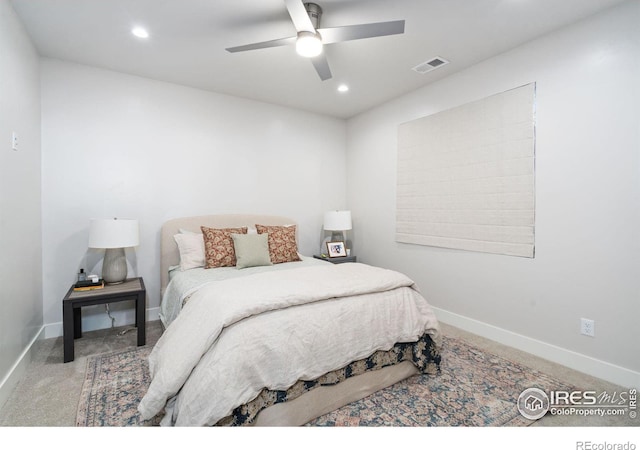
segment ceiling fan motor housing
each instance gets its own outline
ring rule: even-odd
[[[307,12],[314,28],[316,29],[320,28],[320,21],[322,14],[322,8],[318,5],[314,3],[305,3],[304,5]]]

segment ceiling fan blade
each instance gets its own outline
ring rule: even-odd
[[[353,40],[375,37],[391,35],[404,33],[405,20],[394,21],[354,25],[339,27],[317,29],[320,35],[324,44],[329,44]]]
[[[315,69],[322,81],[332,78],[331,71],[329,67],[328,62],[324,53],[320,55],[312,58],[310,58],[313,65]]]
[[[286,7],[292,20],[297,32],[306,31],[313,33],[315,33],[315,29],[303,3],[301,0],[285,0]]]
[[[258,49],[276,47],[288,45],[295,44],[297,37],[287,37],[289,38],[284,38],[273,40],[250,44],[239,46],[234,47],[226,48],[227,51],[232,53]]]

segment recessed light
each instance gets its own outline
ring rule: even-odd
[[[337,89],[340,92],[344,92],[342,93],[349,91],[349,87],[345,84],[340,84]]]
[[[141,27],[134,27],[131,31],[134,36],[145,39],[149,37],[149,34],[147,30]]]

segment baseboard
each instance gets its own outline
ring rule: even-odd
[[[578,371],[627,388],[640,387],[640,373],[629,369],[600,360],[519,334],[464,316],[439,308],[433,307],[437,317],[442,322],[500,343],[562,365]]]
[[[0,382],[0,409],[4,405],[14,388],[24,375],[28,364],[30,361],[30,353],[35,342],[40,339],[45,339],[59,337],[63,335],[63,329],[62,322],[43,325],[38,332],[35,337],[31,340],[7,374]],[[111,321],[106,314],[96,314],[88,317],[83,317],[83,331],[92,331],[111,327]],[[113,311],[112,315],[115,319],[115,326],[123,326],[135,323],[135,312],[130,310],[123,310],[121,311]],[[159,320],[160,307],[147,309],[146,315],[147,321],[152,321]]]
[[[433,307],[437,317],[442,322],[534,355],[571,368],[578,371],[628,388],[640,386],[640,373],[566,349],[525,336],[470,318],[439,308]],[[49,338],[62,336],[62,322],[44,325],[25,349],[9,372],[0,383],[0,408],[4,405],[14,387],[23,376],[32,346],[38,339]],[[110,319],[97,316],[83,320],[83,331],[91,331],[111,327]],[[116,325],[120,326],[134,323],[134,313],[126,311],[116,311],[112,315],[116,320]],[[147,321],[159,320],[160,308],[147,308]]]
[[[11,394],[14,388],[23,377],[26,371],[26,368],[31,359],[30,355],[33,346],[36,341],[43,338],[44,332],[44,326],[40,328],[40,329],[28,344],[2,381],[0,381],[0,408],[2,408]]]

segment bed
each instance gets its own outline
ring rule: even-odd
[[[287,217],[258,215],[215,215],[173,219],[164,224],[161,231],[161,320],[166,328],[149,356],[151,383],[138,408],[144,419],[160,419],[161,425],[182,426],[243,425],[266,426],[297,426],[416,374],[436,375],[440,369],[440,334],[438,322],[430,306],[409,278],[400,273],[359,263],[333,264],[297,253],[297,225]],[[229,241],[236,254],[228,255]]]

